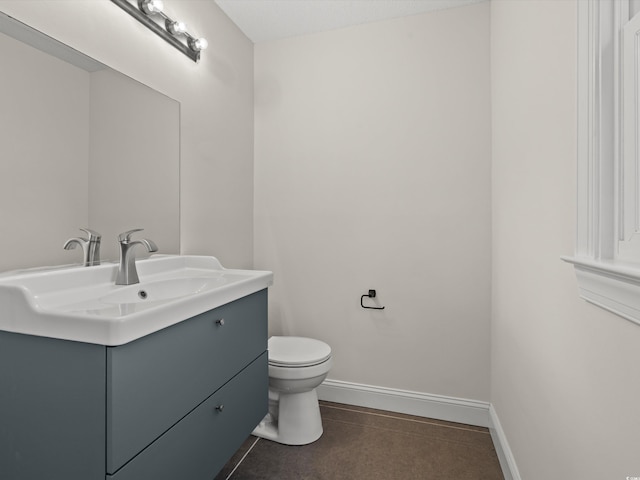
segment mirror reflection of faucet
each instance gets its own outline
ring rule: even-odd
[[[84,266],[89,266],[100,265],[100,250],[101,234],[98,233],[87,228],[80,228],[81,231],[85,232],[88,236],[88,238],[82,237],[75,237],[66,241],[63,247],[66,250],[74,249],[78,245],[83,249],[83,258]]]
[[[133,248],[137,245],[144,245],[148,252],[152,253],[158,251],[158,248],[154,242],[148,239],[131,240],[131,235],[144,229],[135,229],[122,233],[117,237],[120,245],[120,264],[116,280],[116,285],[129,285],[139,283],[139,278],[137,272],[135,261],[135,257],[133,254]]]

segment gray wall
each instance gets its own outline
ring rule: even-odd
[[[637,399],[640,395],[638,348],[640,336],[639,326],[579,300],[573,267],[559,260],[560,256],[574,253],[576,222],[576,96],[577,22],[576,1],[528,1],[492,0],[493,192],[493,294],[491,399],[518,465],[522,479],[561,480],[571,478],[595,480],[640,476],[640,418]]]
[[[270,333],[321,338],[331,345],[335,360],[330,379],[481,400],[489,400],[489,369],[491,220],[490,211],[490,113],[489,2],[476,5],[259,44],[255,48],[255,267],[274,270],[277,278],[271,291]],[[375,287],[383,312],[361,309],[360,296]]]

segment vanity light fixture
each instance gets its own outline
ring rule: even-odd
[[[200,59],[200,52],[208,47],[208,42],[203,38],[198,38],[192,35],[186,30],[186,26],[183,22],[174,20],[164,13],[163,0],[110,0],[113,2],[162,38],[196,62]]]

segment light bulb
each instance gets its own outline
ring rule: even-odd
[[[175,36],[180,34],[184,34],[186,31],[186,25],[182,22],[177,21],[173,21],[169,19],[167,19],[165,23],[167,31],[173,35]]]
[[[208,41],[204,38],[199,38],[192,42],[191,47],[193,49],[197,51],[205,50],[208,46]]]
[[[162,0],[138,0],[139,7],[144,13],[148,15],[162,12],[164,7]]]

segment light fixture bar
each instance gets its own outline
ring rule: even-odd
[[[202,39],[198,39],[186,32],[179,32],[175,34],[170,33],[165,27],[165,25],[176,23],[162,12],[156,12],[149,14],[142,11],[137,5],[133,4],[128,0],[110,0],[137,20],[194,61],[198,62],[200,58],[200,54],[202,49],[206,48],[206,40]],[[158,15],[162,21],[161,24],[155,21],[151,16]],[[180,36],[184,36],[186,43],[181,40]]]

